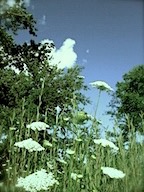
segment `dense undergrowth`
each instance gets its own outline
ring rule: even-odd
[[[47,118],[46,113],[44,122],[40,122],[38,113],[35,122],[33,121],[25,122],[24,117],[27,113],[27,109],[25,109],[23,104],[20,115],[19,122],[16,122],[16,117],[13,111],[11,118],[11,125],[9,128],[7,138],[1,142],[1,149],[5,149],[2,154],[1,161],[1,181],[0,190],[4,192],[31,191],[40,191],[61,192],[122,192],[144,192],[144,186],[143,182],[144,178],[144,147],[143,143],[139,141],[133,125],[129,118],[126,120],[131,131],[127,141],[124,140],[123,135],[116,124],[113,126],[113,138],[109,136],[107,129],[105,132],[105,138],[101,138],[100,133],[100,125],[96,118],[84,113],[81,111],[77,111],[75,105],[72,111],[72,123],[67,125],[64,129],[60,126],[61,121],[69,122],[69,118],[64,116],[65,115],[57,105],[56,110],[56,116],[55,125],[51,128],[47,123]],[[37,114],[39,110],[37,109]]]

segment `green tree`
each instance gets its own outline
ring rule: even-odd
[[[56,123],[56,111],[55,107],[59,106],[61,109],[59,116],[59,129],[65,133],[69,128],[72,123],[72,117],[73,109],[81,110],[80,104],[86,105],[89,101],[82,93],[81,90],[87,90],[87,86],[84,84],[84,80],[79,76],[82,69],[78,66],[68,69],[59,69],[57,65],[53,66],[50,65],[51,53],[55,46],[53,43],[36,43],[33,39],[28,43],[25,42],[21,45],[16,43],[14,39],[15,35],[17,35],[18,31],[27,29],[32,36],[36,36],[35,21],[32,15],[28,13],[24,5],[17,0],[13,6],[9,7],[6,3],[7,1],[0,0],[0,4],[5,6],[0,11],[0,77],[1,75],[0,82],[0,131],[7,134],[10,126],[20,127],[18,126],[25,127],[25,125],[37,120],[44,121],[53,128]],[[0,164],[2,164],[8,156],[7,142],[4,142],[2,147],[0,144],[0,151],[2,155],[0,159]],[[63,121],[63,119],[69,117],[69,121]]]
[[[66,70],[62,69],[58,69],[57,66],[51,66],[49,63],[51,59],[51,53],[55,46],[52,42],[46,43],[36,43],[33,39],[28,43],[24,43],[20,45],[15,43],[13,35],[16,35],[16,32],[21,29],[28,29],[30,34],[36,35],[35,22],[32,15],[26,11],[24,4],[20,3],[22,1],[18,1],[11,7],[6,7],[0,14],[0,30],[2,37],[0,40],[0,73],[1,77],[0,84],[0,107],[2,123],[8,127],[10,124],[10,120],[6,118],[15,110],[16,115],[17,119],[21,109],[23,97],[25,101],[24,105],[28,112],[29,120],[37,120],[35,119],[37,112],[37,106],[39,106],[39,120],[44,120],[43,117],[47,111],[48,116],[47,121],[51,126],[54,123],[56,114],[55,107],[59,106],[64,114],[71,114],[70,112],[74,102],[75,102],[78,107],[81,104],[86,104],[88,100],[81,92],[82,89],[87,90],[87,86],[84,85],[84,80],[78,77],[82,69],[78,66]],[[1,4],[4,1],[0,1]],[[75,101],[72,99],[75,98]]]
[[[112,110],[107,113],[109,114],[113,117],[117,117],[119,124],[120,122],[120,128],[122,129],[125,136],[129,134],[130,128],[128,125],[127,118],[131,119],[132,122],[138,132],[142,132],[142,116],[144,112],[144,65],[135,66],[132,70],[127,73],[123,75],[123,79],[121,82],[117,82],[116,87],[116,91],[113,95],[113,97],[110,104],[111,109]]]

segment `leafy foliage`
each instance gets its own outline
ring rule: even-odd
[[[5,8],[0,13],[0,77],[1,75],[0,84],[0,120],[1,118],[0,127],[1,135],[8,132],[10,127],[15,127],[18,129],[22,128],[23,131],[20,139],[25,135],[25,125],[33,121],[44,121],[52,127],[56,126],[56,112],[55,107],[59,106],[61,109],[60,120],[58,129],[66,133],[72,123],[72,113],[73,107],[79,110],[81,109],[80,104],[86,105],[89,101],[80,91],[89,89],[84,84],[84,80],[79,77],[82,69],[78,66],[67,69],[59,69],[57,65],[53,66],[50,63],[52,52],[55,47],[53,43],[46,44],[36,43],[33,39],[28,43],[24,42],[21,46],[14,41],[14,35],[16,35],[19,30],[28,29],[30,34],[36,35],[35,22],[32,15],[27,12],[23,4],[20,4],[20,1],[16,1],[16,4],[9,8],[5,3]],[[8,157],[8,146],[7,142],[3,142],[0,146],[0,150],[2,155],[0,159],[1,165],[5,162]],[[69,121],[62,121],[63,119],[69,117]],[[1,6],[5,1],[1,0],[0,2]]]
[[[18,121],[18,117],[20,113],[24,97],[24,106],[29,112],[26,116],[32,120],[36,120],[36,116],[39,120],[43,120],[45,112],[48,116],[47,121],[52,126],[55,122],[55,116],[56,114],[55,107],[58,106],[60,107],[63,113],[70,113],[72,107],[74,102],[79,106],[79,104],[87,104],[88,100],[81,92],[82,89],[87,90],[87,86],[84,85],[84,80],[78,77],[82,69],[78,66],[68,69],[58,69],[57,65],[53,66],[50,66],[51,54],[55,46],[52,42],[43,44],[37,43],[33,40],[30,41],[30,43],[24,43],[20,45],[16,44],[12,36],[7,30],[11,30],[15,34],[20,29],[29,29],[29,33],[36,36],[34,26],[35,22],[32,15],[27,12],[23,5],[21,5],[17,2],[16,4],[3,12],[2,12],[0,16],[1,22],[0,30],[3,38],[1,38],[0,43],[0,73],[1,77],[0,84],[0,107],[2,123],[7,126],[10,126],[10,120],[6,118],[15,111],[16,122]],[[39,116],[36,114],[39,113]]]
[[[0,1],[0,3],[3,8],[0,13],[0,20],[1,28],[4,30],[11,30],[14,34],[18,34],[16,32],[19,30],[28,29],[30,34],[35,35],[36,35],[36,31],[35,24],[36,22],[33,17],[32,14],[28,13],[24,5],[24,2],[19,0],[17,0],[12,6],[8,6],[8,2],[6,1]]]
[[[142,132],[141,116],[143,115],[144,111],[144,65],[139,65],[127,73],[123,75],[123,81],[116,84],[117,89],[113,96],[113,98],[110,104],[112,111],[107,112],[113,116],[113,117],[117,117],[119,120],[121,127],[122,128],[125,135],[127,135],[129,132],[130,131],[127,125],[127,117],[131,117],[130,118],[136,128],[136,131]]]

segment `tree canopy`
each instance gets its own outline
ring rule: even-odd
[[[120,125],[120,127],[123,131],[126,136],[130,131],[128,126],[127,125],[127,117],[129,117],[138,132],[142,132],[142,118],[141,118],[144,113],[144,65],[138,65],[131,70],[127,73],[123,75],[123,79],[121,82],[117,82],[116,87],[116,91],[113,95],[113,97],[111,101],[110,106],[112,110],[108,112],[108,113],[112,115],[112,117],[117,117],[119,121]]]
[[[78,107],[81,104],[85,104],[90,101],[81,93],[81,90],[87,90],[87,86],[84,83],[84,79],[79,76],[81,72],[82,68],[77,65],[71,68],[58,68],[57,62],[55,65],[51,65],[52,53],[56,48],[52,41],[44,41],[37,43],[32,39],[28,43],[24,42],[23,44],[17,44],[14,39],[14,35],[16,35],[19,30],[23,30],[28,29],[31,35],[36,35],[35,21],[32,14],[28,13],[24,5],[23,1],[17,1],[11,6],[6,5],[3,9],[0,14],[0,37],[1,35],[0,44],[0,73],[1,77],[0,84],[0,116],[2,120],[1,123],[10,126],[10,121],[8,117],[15,111],[16,122],[18,120],[22,106],[23,104],[25,109],[27,109],[27,117],[26,121],[31,120],[35,120],[37,113],[39,113],[39,120],[44,120],[44,114],[47,113],[48,117],[46,122],[52,126],[55,121],[55,116],[56,114],[55,107],[59,106],[64,115],[71,114],[71,111],[74,101]],[[0,3],[4,3],[1,0]]]

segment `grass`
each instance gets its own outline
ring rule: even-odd
[[[2,166],[7,176],[0,182],[0,190],[3,192],[21,192],[26,191],[22,188],[19,188],[15,186],[19,177],[25,177],[41,169],[45,169],[47,173],[52,172],[59,183],[50,187],[47,191],[52,192],[123,192],[144,192],[144,186],[143,182],[144,178],[144,147],[143,143],[138,143],[137,140],[134,127],[128,118],[128,125],[133,130],[129,137],[128,144],[128,148],[125,148],[124,143],[124,139],[121,132],[114,138],[115,144],[119,149],[118,151],[112,150],[109,146],[105,147],[94,143],[94,139],[101,139],[99,134],[100,130],[98,123],[94,119],[88,121],[89,123],[78,124],[76,118],[78,117],[78,113],[73,112],[73,122],[71,125],[71,129],[75,134],[70,136],[72,137],[63,139],[57,136],[56,133],[59,127],[59,120],[61,117],[57,113],[56,120],[56,124],[53,132],[49,137],[47,131],[34,131],[25,127],[25,125],[32,122],[24,122],[23,117],[26,110],[22,106],[21,119],[18,127],[14,122],[16,117],[11,118],[11,128],[9,128],[8,139],[8,155],[5,159],[5,161]],[[29,152],[25,148],[14,147],[15,143],[30,138],[32,138],[41,144],[46,149],[43,151]],[[122,171],[126,176],[118,179],[112,178],[102,172],[101,167],[112,167]],[[38,113],[36,118],[39,119],[39,112],[40,104],[37,110]],[[106,139],[111,140],[106,131]],[[115,125],[114,130],[118,129],[117,125]]]

